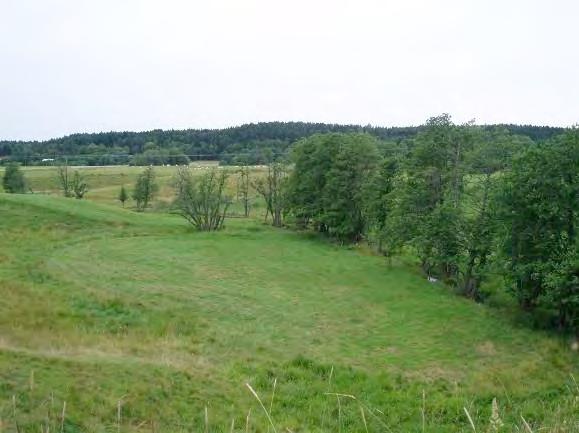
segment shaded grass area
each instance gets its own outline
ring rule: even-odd
[[[271,415],[277,424],[293,431],[365,431],[360,406],[366,412],[368,427],[376,431],[422,431],[422,411],[428,431],[465,431],[470,428],[463,407],[467,407],[477,422],[487,422],[493,397],[498,397],[505,422],[520,423],[521,414],[534,426],[552,427],[574,417],[576,389],[571,376],[578,368],[577,356],[554,337],[517,327],[488,308],[454,296],[441,286],[429,284],[403,264],[324,243],[297,233],[269,228],[255,221],[230,220],[224,232],[207,234],[193,232],[179,218],[169,215],[136,213],[101,204],[36,195],[0,196],[0,416],[10,432],[14,429],[14,401],[20,428],[37,431],[41,422],[58,424],[56,413],[66,399],[65,431],[136,431],[190,431],[204,428],[206,406],[211,430],[229,431],[232,417],[238,430],[245,430],[247,412],[251,407],[250,431],[265,431],[268,423],[244,383],[249,383],[269,402],[274,380],[278,384]],[[342,396],[339,411],[336,397],[330,393],[352,394],[356,400]],[[122,403],[122,422],[117,420],[119,399]]]

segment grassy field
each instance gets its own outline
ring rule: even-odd
[[[278,432],[320,431],[331,432],[434,432],[473,431],[464,409],[468,410],[478,431],[487,431],[493,397],[497,400],[504,431],[525,431],[523,417],[532,431],[577,432],[579,358],[563,340],[519,326],[493,310],[452,295],[446,288],[427,282],[404,261],[391,263],[358,249],[339,248],[309,235],[271,228],[256,220],[230,219],[224,232],[207,234],[194,232],[177,216],[155,212],[140,214],[120,207],[115,200],[120,184],[131,185],[140,168],[119,167],[85,169],[92,190],[84,201],[39,194],[0,196],[0,432],[34,431],[99,432],[113,431],[132,432],[230,431],[234,419],[234,431],[274,431],[259,404],[245,384],[249,383],[262,399]],[[53,171],[35,167],[25,172],[35,191],[55,192]],[[172,168],[158,168],[158,176],[168,198]]]
[[[68,167],[71,172],[77,170],[82,173],[89,186],[89,190],[86,196],[90,200],[103,203],[113,204],[118,203],[117,199],[119,190],[122,185],[131,190],[136,181],[138,175],[143,171],[144,167],[128,166],[116,166],[96,167],[84,166],[82,167]],[[59,194],[57,168],[52,166],[21,167],[30,187],[35,193],[52,194]],[[160,188],[158,197],[159,201],[169,201],[172,195],[172,180],[177,168],[170,166],[157,166],[155,171]],[[200,172],[208,167],[218,166],[213,160],[190,164],[194,171],[199,170]],[[0,179],[3,175],[5,169],[0,166]],[[0,184],[0,193],[3,188]]]

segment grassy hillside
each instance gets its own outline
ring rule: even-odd
[[[382,258],[338,247],[300,233],[273,229],[251,220],[229,220],[225,232],[206,234],[193,232],[176,215],[139,214],[110,205],[115,195],[98,195],[99,187],[91,193],[98,203],[38,195],[0,195],[0,407],[2,431],[36,431],[51,424],[51,431],[151,431],[164,432],[204,430],[206,409],[209,431],[230,431],[232,418],[235,431],[271,431],[260,406],[244,384],[251,383],[268,408],[278,431],[345,431],[443,432],[471,430],[463,406],[483,432],[488,424],[492,399],[497,397],[501,417],[509,432],[525,418],[533,430],[541,426],[552,431],[577,431],[572,423],[579,390],[572,376],[579,371],[578,356],[553,337],[516,326],[487,308],[454,296],[444,288],[427,282],[403,262],[388,263]],[[102,182],[102,191],[115,191],[119,183]],[[349,394],[338,400],[331,393]]]

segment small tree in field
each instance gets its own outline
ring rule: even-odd
[[[250,173],[249,166],[245,165],[239,169],[239,174],[237,186],[237,192],[238,200],[242,203],[244,210],[244,215],[246,218],[249,217],[250,211],[250,200],[249,196],[250,186]]]
[[[65,197],[74,197],[78,199],[82,199],[88,190],[88,185],[83,176],[80,172],[75,170],[72,177],[68,169],[68,165],[66,163],[57,168],[58,181],[62,192]]]
[[[71,188],[75,198],[78,199],[82,199],[88,190],[88,185],[85,180],[83,176],[78,172],[80,171],[75,171],[72,180]]]
[[[179,167],[175,184],[176,192],[175,207],[184,218],[197,229],[201,231],[215,231],[221,229],[223,226],[227,210],[231,200],[226,196],[225,191],[226,183],[228,175],[224,170],[212,169],[198,177],[193,177],[189,167]]]
[[[123,207],[125,207],[125,203],[128,199],[128,194],[124,185],[122,185],[119,194],[118,199],[122,204]]]
[[[265,217],[266,221],[269,214],[272,214],[272,225],[276,227],[281,227],[283,220],[283,214],[286,209],[287,202],[286,198],[287,166],[281,163],[273,163],[268,166],[268,170],[265,178],[259,178],[254,182],[254,186],[257,192],[263,197],[266,204],[266,213]]]
[[[155,173],[153,167],[149,166],[139,175],[133,191],[133,198],[136,203],[138,212],[146,209],[158,190],[158,186],[155,180]]]
[[[15,163],[10,163],[6,168],[3,179],[3,187],[5,192],[12,193],[26,193],[26,181],[24,176],[21,170],[19,165]]]
[[[68,165],[66,164],[58,166],[57,171],[58,181],[62,192],[65,197],[71,197],[73,193],[72,190],[72,182],[70,178],[68,169]]]

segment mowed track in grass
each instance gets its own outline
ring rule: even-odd
[[[0,194],[0,415],[10,429],[15,395],[17,420],[35,432],[47,413],[47,397],[52,394],[58,407],[66,400],[65,431],[106,431],[116,429],[118,401],[122,400],[122,431],[192,431],[204,428],[204,411],[207,406],[211,430],[228,430],[232,417],[244,432],[247,412],[251,407],[250,431],[266,431],[268,422],[244,384],[250,382],[268,405],[273,384],[277,380],[272,416],[278,426],[295,431],[364,431],[360,405],[365,409],[369,428],[378,431],[422,431],[422,410],[427,431],[465,431],[470,428],[462,407],[468,407],[476,422],[487,423],[492,397],[499,399],[504,421],[518,424],[521,414],[534,426],[554,426],[562,419],[572,419],[573,374],[578,368],[577,356],[555,337],[518,327],[490,309],[455,296],[443,287],[428,283],[410,267],[356,250],[337,247],[309,235],[271,228],[252,220],[229,220],[223,233],[195,233],[178,216],[151,213],[139,214],[108,205],[49,196]],[[343,397],[339,412],[335,398],[327,392],[352,394],[357,400]]]

